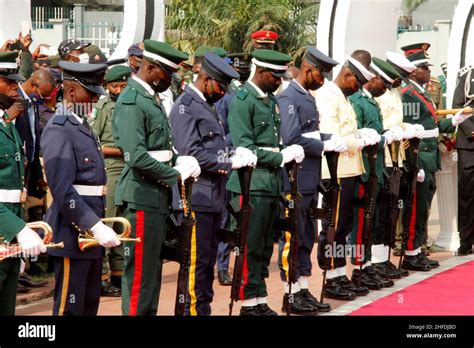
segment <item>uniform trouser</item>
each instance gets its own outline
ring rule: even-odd
[[[15,315],[16,299],[16,294],[18,279],[20,268],[20,258],[16,257],[12,257],[4,260],[0,263],[0,315]]]
[[[418,181],[412,207],[410,221],[406,222],[406,203],[403,213],[403,224],[408,224],[408,235],[403,236],[406,243],[406,250],[414,250],[422,246],[426,239],[428,219],[432,201],[436,190],[435,172],[425,172],[425,180],[421,183]]]
[[[103,264],[102,273],[103,278],[108,279],[110,274],[113,276],[122,276],[124,264],[123,245],[121,243],[118,247],[106,248],[106,253]],[[121,168],[113,168],[111,169],[107,169],[107,185],[106,208],[106,217],[114,217],[118,216],[119,209],[114,205],[116,186],[121,174]],[[114,224],[110,223],[107,225],[112,228]]]
[[[377,221],[377,231],[376,236],[374,240],[374,244],[377,245],[382,244],[391,248],[395,247],[395,242],[398,220],[393,227],[392,225],[391,217],[393,208],[391,204],[396,204],[399,212],[401,207],[401,200],[402,198],[399,191],[398,193],[398,197],[395,203],[393,200],[394,198],[390,193],[389,180],[385,180],[383,188],[379,194],[378,204],[379,208],[378,216]],[[393,168],[385,168],[389,175],[391,175]],[[392,233],[392,227],[394,232]]]
[[[218,244],[218,232],[220,228],[221,213],[205,213],[195,212],[196,228],[191,239],[190,266],[188,293],[186,312],[187,315],[211,315],[211,308],[210,303],[212,302],[214,293],[213,289],[214,271],[216,260]]]
[[[219,242],[217,256],[217,265],[218,271],[228,271],[229,267],[231,249],[228,243],[223,242]],[[227,204],[231,198],[231,193],[228,191],[226,191],[224,208],[221,214],[221,228],[226,229],[230,229],[230,214],[226,208]]]
[[[345,252],[336,252],[339,250],[345,250],[347,235],[351,232],[353,224],[354,191],[356,180],[360,177],[356,176],[357,177],[343,178],[339,179],[339,183],[341,186],[341,190],[339,193],[339,203],[336,212],[336,234],[333,246],[327,245],[327,235],[329,226],[329,222],[326,218],[322,220],[322,230],[319,236],[318,251],[318,263],[321,269],[327,268],[325,255],[327,255],[328,248],[330,249],[333,256],[333,264],[328,267],[334,269],[346,266],[346,261]],[[325,197],[322,203],[323,208],[327,207],[328,203]],[[323,181],[326,185],[328,180]]]
[[[250,299],[267,296],[267,292],[265,280],[269,275],[268,269],[273,251],[274,236],[273,229],[274,220],[279,216],[279,198],[271,196],[257,196],[251,194],[250,201],[254,208],[249,221],[249,225],[243,274],[243,284],[241,290],[241,299]],[[232,197],[236,206],[240,206],[240,195],[233,192]],[[231,218],[234,229],[236,225],[235,219]]]
[[[95,259],[75,259],[67,257],[54,257],[55,288],[54,292],[53,315],[57,315],[61,316],[66,315],[80,316],[85,315],[96,315],[99,307],[101,284],[101,269],[103,258]]]
[[[131,238],[141,237],[141,243],[126,243],[124,246],[124,254],[125,258],[124,271],[122,278],[122,309],[123,315],[156,315],[158,309],[158,305],[161,286],[162,262],[160,255],[162,246],[164,239],[167,214],[132,209],[128,207],[124,207],[124,212],[122,216],[129,220],[132,226]]]
[[[460,247],[467,249],[471,249],[474,242],[474,160],[474,151],[468,150],[458,149],[458,227],[460,239]]]
[[[296,280],[301,276],[311,277],[312,264],[311,259],[311,254],[315,241],[317,232],[316,229],[316,223],[311,217],[310,213],[311,205],[313,201],[317,204],[318,197],[318,193],[311,193],[307,194],[303,194],[300,206],[300,213],[298,219],[298,268],[296,271]],[[280,276],[282,281],[288,281],[288,274],[289,268],[288,259],[291,242],[290,244],[291,233],[284,231],[283,232],[279,242],[278,264],[280,269]]]
[[[361,180],[356,181],[354,196],[356,197],[356,201],[362,203],[354,207],[354,221],[351,233],[351,263],[355,265],[361,265],[371,260],[371,246],[375,241],[381,239],[380,232],[377,226],[378,222],[380,207],[380,199],[379,194],[382,187],[382,184],[377,184],[374,200],[375,200],[374,215],[372,218],[372,226],[370,226],[370,241],[368,241],[369,236],[364,234],[364,224],[365,206],[368,202],[363,201],[366,193],[368,183]],[[378,245],[382,243],[374,243]]]

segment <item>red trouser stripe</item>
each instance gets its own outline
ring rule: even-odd
[[[416,190],[413,195],[413,205],[411,214],[410,219],[408,238],[407,245],[407,250],[414,250],[414,244],[413,244],[415,236],[416,213],[416,201],[417,203]]]
[[[356,248],[356,260],[355,258],[356,265],[360,265],[362,256],[361,253],[363,241],[363,237],[364,215],[364,209],[363,207],[358,209],[358,222],[357,227]],[[359,199],[364,197],[365,189],[363,185],[364,184],[359,184],[359,190],[358,195]]]
[[[136,212],[136,238],[140,238],[142,242],[135,244],[135,248],[134,263],[135,261],[134,274],[130,299],[130,306],[129,315],[134,316],[136,315],[141,285],[142,275],[143,252],[144,232],[144,211],[138,210]]]
[[[243,282],[240,288],[239,296],[241,300],[244,300],[245,298],[244,289],[245,287],[248,283],[248,274],[247,255],[247,246],[245,246],[244,253],[243,272],[242,276],[243,280]],[[243,202],[242,195],[240,197],[240,202],[239,206],[242,207],[242,200]],[[246,242],[245,245],[247,244]]]

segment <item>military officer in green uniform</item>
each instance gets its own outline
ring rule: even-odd
[[[0,248],[2,243],[17,242],[27,256],[35,256],[42,252],[46,252],[46,248],[37,233],[27,227],[23,219],[23,204],[26,198],[24,171],[25,155],[21,138],[14,126],[15,118],[23,114],[24,109],[21,103],[15,99],[19,97],[17,82],[25,80],[18,73],[18,66],[17,59],[19,51],[0,53],[0,180]],[[21,258],[17,257],[4,259],[0,264],[0,315],[15,315],[16,293]]]
[[[125,163],[123,159],[123,155],[114,142],[112,130],[112,118],[117,98],[127,85],[127,79],[131,76],[132,68],[121,65],[110,68],[105,74],[105,79],[108,95],[99,100],[89,121],[92,129],[99,138],[104,156],[107,174],[106,217],[113,217],[117,216],[117,209],[114,202],[115,196],[116,186]],[[121,279],[123,271],[123,244],[119,246],[107,249],[104,259],[102,274],[102,290],[101,295],[106,296],[117,297],[121,296]],[[112,227],[112,223],[108,226]]]
[[[253,60],[256,67],[256,71],[252,79],[246,82],[244,86],[236,95],[230,105],[228,123],[234,147],[244,147],[254,152],[258,159],[257,166],[253,172],[250,187],[250,199],[254,209],[250,218],[249,228],[247,237],[246,258],[243,283],[241,291],[243,303],[240,314],[256,316],[277,314],[267,306],[267,292],[265,280],[269,275],[268,269],[273,250],[273,224],[279,213],[279,196],[282,191],[282,177],[281,166],[295,159],[299,164],[304,158],[304,149],[299,145],[283,146],[280,135],[280,117],[276,99],[272,93],[276,91],[281,83],[281,76],[285,74],[291,57],[276,51],[263,49],[253,51]],[[232,198],[237,206],[239,206],[240,185],[237,173],[233,171],[226,188],[232,192]]]
[[[349,97],[357,117],[358,129],[370,128],[375,130],[381,137],[378,147],[376,163],[376,174],[378,181],[374,201],[380,200],[379,194],[384,184],[384,153],[385,145],[403,138],[403,130],[397,126],[390,129],[384,129],[382,115],[379,107],[374,98],[381,96],[386,90],[389,78],[384,71],[392,69],[389,64],[380,59],[374,57],[370,65],[376,76],[369,81],[357,92]],[[372,260],[377,261],[382,256],[385,250],[381,242],[381,238],[378,234],[377,222],[380,208],[380,204],[376,204],[373,221],[371,240],[369,244],[371,248],[353,257],[352,262],[357,265],[362,265],[362,269],[353,269],[352,282],[358,282],[360,277],[360,284],[372,290],[376,290],[394,285],[393,281],[387,278],[385,272],[377,272],[376,268],[371,265]],[[364,223],[363,219],[365,206],[354,207],[354,223],[351,233],[352,244],[361,247],[363,236]],[[362,152],[365,172],[356,183],[355,196],[360,199],[364,198],[370,173],[367,153]]]
[[[161,285],[162,262],[160,258],[160,253],[165,234],[165,221],[170,212],[172,194],[171,188],[179,179],[183,181],[189,177],[199,177],[200,169],[195,158],[188,156],[177,157],[173,152],[173,138],[166,114],[158,94],[169,88],[173,74],[179,69],[179,64],[189,57],[166,43],[145,39],[142,65],[136,74],[128,80],[128,85],[118,98],[113,115],[113,134],[117,145],[124,155],[125,166],[116,189],[115,203],[122,208],[123,216],[132,223],[132,236],[141,238],[141,243],[124,245],[125,266],[122,281],[122,311],[124,315],[156,315]]]
[[[426,236],[428,218],[432,200],[436,190],[435,172],[440,169],[440,154],[438,148],[438,138],[439,132],[450,133],[454,131],[455,127],[473,115],[459,113],[452,117],[438,120],[435,108],[428,93],[423,86],[430,81],[429,59],[423,50],[406,57],[418,68],[410,74],[408,84],[401,92],[404,109],[404,123],[421,124],[425,130],[424,136],[420,143],[418,165],[419,169],[415,200],[413,205],[412,218],[409,225],[406,243],[406,249],[403,268],[408,270],[427,271],[439,266],[438,262],[427,258],[421,251],[421,246]],[[407,159],[409,167],[413,166],[407,153]]]

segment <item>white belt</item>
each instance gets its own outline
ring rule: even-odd
[[[149,151],[147,152],[151,157],[160,162],[167,162],[171,160],[173,156],[173,154],[171,150],[162,150],[158,151]]]
[[[302,136],[306,138],[311,138],[319,140],[321,140],[321,136],[319,131],[314,131],[310,132],[302,133]]]
[[[280,150],[277,146],[276,148],[270,147],[260,147],[261,150],[269,151],[274,152],[280,152]]]
[[[74,189],[78,192],[79,195],[84,196],[103,196],[107,194],[107,187],[103,185],[98,186],[80,185],[73,185]]]
[[[424,133],[423,139],[425,138],[429,138],[438,137],[439,133],[439,129],[437,128],[429,130],[425,130],[425,135]]]
[[[1,189],[0,192],[0,202],[5,203],[20,203],[21,201],[21,195],[22,191],[20,190],[9,190]]]

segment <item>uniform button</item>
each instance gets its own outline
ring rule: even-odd
[[[224,141],[226,138],[224,135],[223,137],[222,137]]]
[[[310,123],[312,121],[308,120],[307,119],[307,123]]]
[[[274,133],[275,136],[278,136],[277,133]]]
[[[262,121],[261,124],[264,125],[266,123]]]
[[[274,127],[274,130],[276,130],[276,127]]]
[[[212,137],[213,133],[211,130],[209,133]]]

